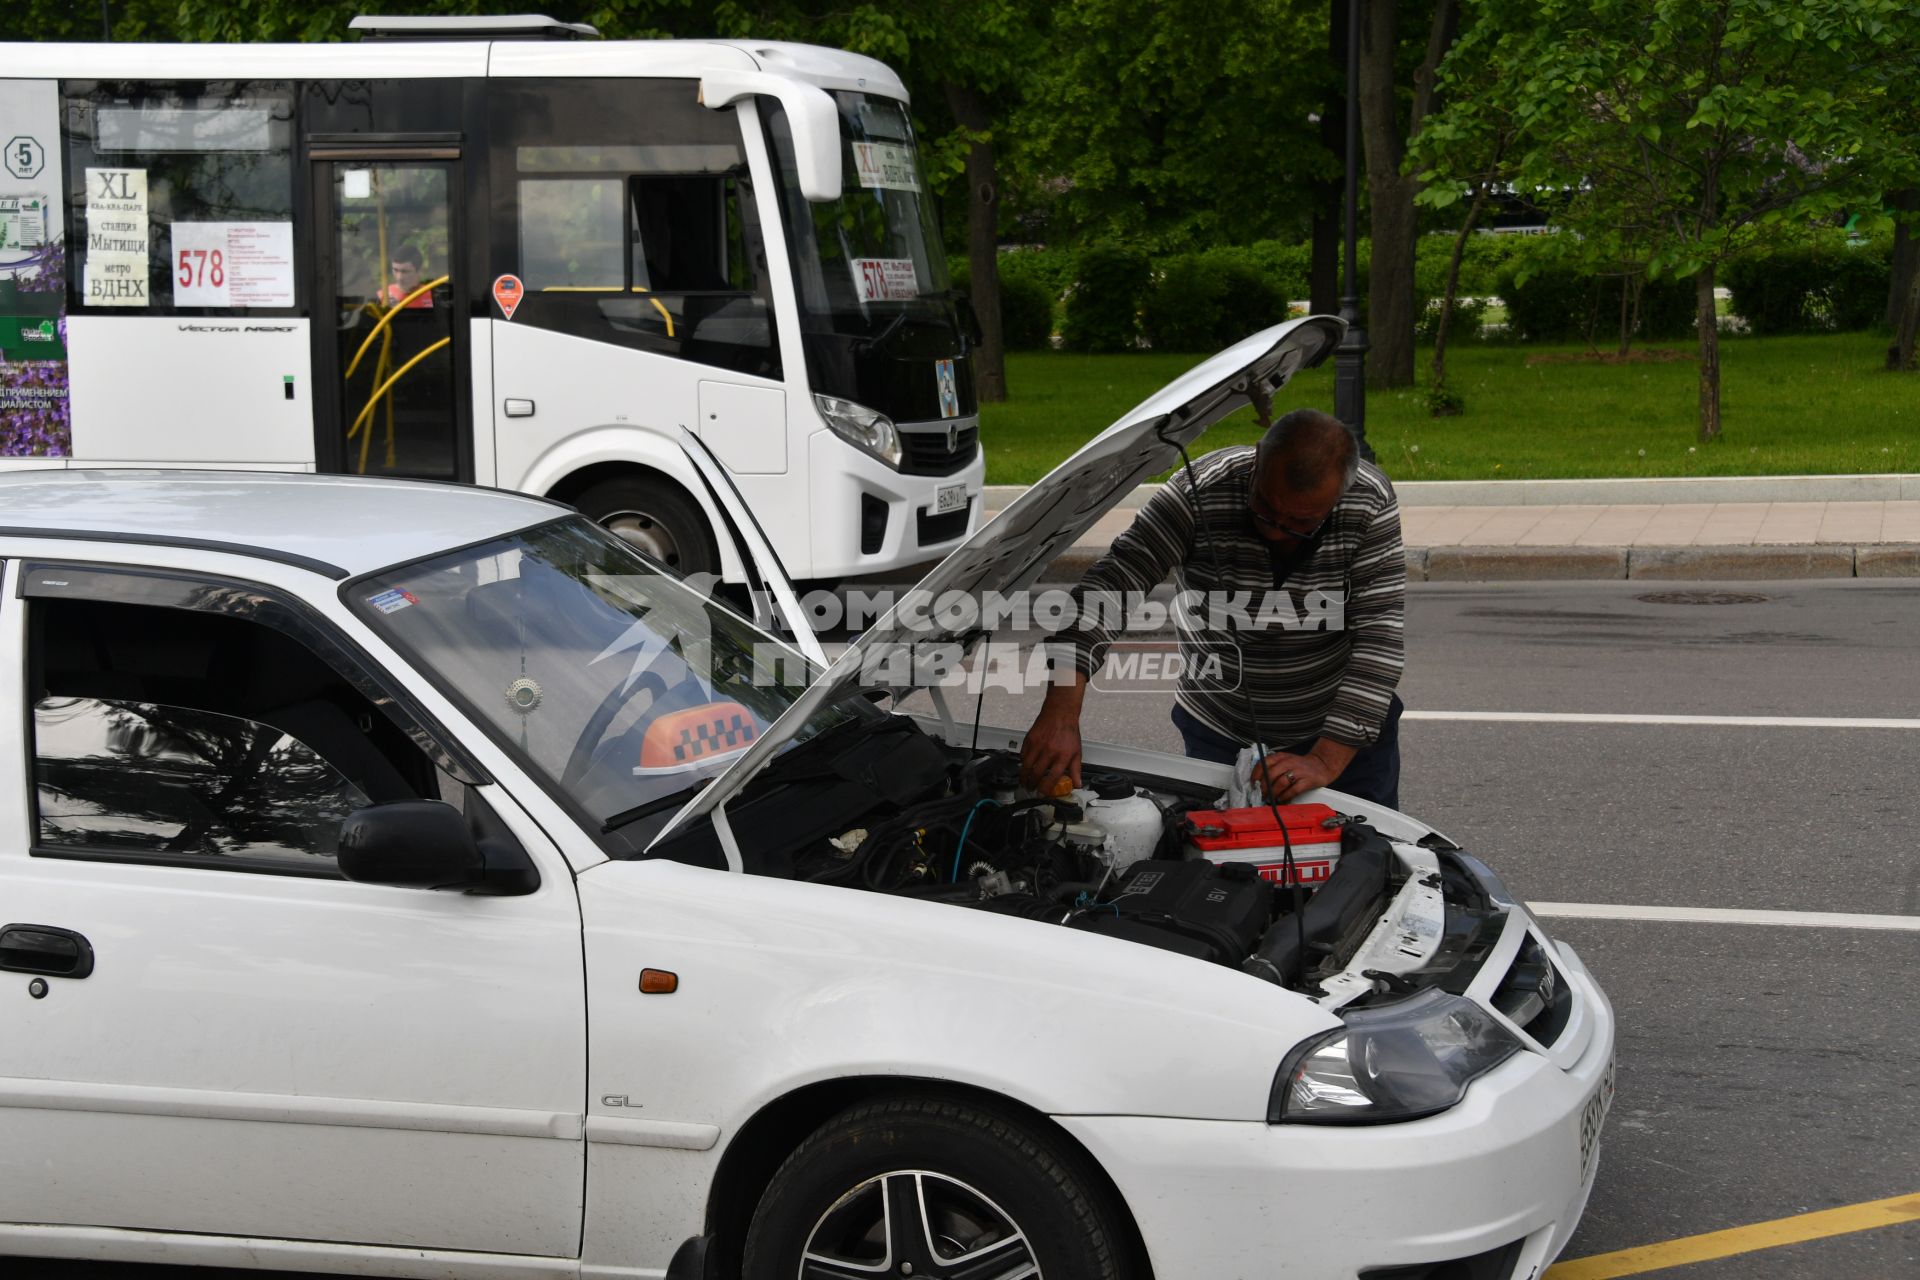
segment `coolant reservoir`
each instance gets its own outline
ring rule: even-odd
[[[1106,834],[1106,845],[1116,869],[1152,857],[1160,842],[1165,818],[1158,805],[1142,790],[1129,788],[1130,794],[1114,795],[1112,788],[1102,788],[1106,796],[1092,790],[1083,789],[1075,792],[1074,797],[1082,806],[1087,821],[1099,827]]]

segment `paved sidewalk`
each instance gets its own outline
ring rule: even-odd
[[[1535,505],[1415,505],[1401,511],[1410,578],[1423,581],[1474,581],[1629,578],[1706,580],[1829,577],[1920,577],[1920,499],[1856,501],[1696,502]],[[1076,578],[1132,520],[1135,511],[1122,507],[1104,516],[1048,574],[1055,581]]]

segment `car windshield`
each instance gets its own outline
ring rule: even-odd
[[[808,327],[869,338],[909,317],[949,327],[945,258],[931,250],[940,243],[906,105],[893,99],[845,91],[834,93],[842,135],[843,194],[837,200],[813,203],[800,194],[790,132],[784,114],[774,113],[771,131],[782,177],[787,233],[793,254],[803,315]]]
[[[802,693],[810,677],[803,657],[584,518],[572,518],[371,576],[348,590],[353,608],[603,830],[649,812],[676,808],[765,731]],[[869,702],[827,704],[803,725],[794,743],[861,716],[882,716]]]

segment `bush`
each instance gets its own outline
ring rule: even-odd
[[[1145,300],[1142,319],[1145,337],[1156,350],[1206,353],[1218,350],[1286,318],[1288,300],[1267,274],[1254,266],[1239,250],[1214,250],[1203,254],[1178,256],[1160,263],[1156,282]]]
[[[1067,248],[1021,246],[1007,248],[1001,253],[1000,262],[1003,277],[1013,275],[1041,283],[1055,300],[1063,297],[1073,285],[1077,272],[1078,252]]]
[[[1448,341],[1471,341],[1481,337],[1486,312],[1493,298],[1502,292],[1500,278],[1502,271],[1517,271],[1535,249],[1532,237],[1501,235],[1477,231],[1469,236],[1463,249],[1454,316]],[[1450,232],[1422,235],[1416,243],[1415,286],[1418,338],[1431,343],[1437,334],[1440,307],[1456,234]]]
[[[1584,341],[1597,345],[1618,340],[1621,291],[1631,283],[1627,276],[1595,274],[1579,266],[1562,263],[1535,264],[1523,284],[1517,278],[1526,261],[1518,257],[1510,261],[1500,282],[1500,294],[1507,306],[1509,335],[1523,341]],[[1671,339],[1692,335],[1696,310],[1695,287],[1692,279],[1664,277],[1644,282],[1640,298],[1638,339]]]
[[[1694,338],[1698,331],[1698,308],[1697,285],[1694,277],[1663,277],[1644,282],[1639,304],[1640,322],[1638,337],[1648,340],[1673,340]],[[1599,332],[1618,334],[1617,310],[1612,324]],[[1618,296],[1616,291],[1611,295],[1617,308]]]
[[[1308,299],[1310,295],[1311,261],[1311,245],[1306,243],[1290,243],[1266,239],[1238,249],[1213,251],[1214,255],[1231,253],[1261,277],[1269,290],[1285,302]]]
[[[1761,335],[1860,330],[1882,324],[1891,275],[1889,247],[1877,241],[1851,245],[1842,233],[1829,231],[1796,243],[1740,257],[1726,267],[1723,282],[1731,290],[1733,310],[1747,321],[1750,332]]]
[[[1091,247],[1080,253],[1076,283],[1068,296],[1063,331],[1064,345],[1071,350],[1092,353],[1136,350],[1138,346],[1139,331],[1138,312],[1151,283],[1148,255],[1135,248],[1108,245]]]
[[[1539,237],[1476,231],[1468,240],[1463,256],[1459,290],[1463,296],[1483,296],[1499,294],[1501,274],[1512,264],[1526,260],[1528,255],[1537,251]]]
[[[1054,325],[1054,297],[1047,285],[1038,279],[1015,274],[1003,274],[1001,278],[1001,311],[1005,345],[1008,350],[1021,351],[1050,349]]]
[[[1595,280],[1572,267],[1560,264],[1536,265],[1520,280],[1521,263],[1510,263],[1500,280],[1500,294],[1507,308],[1509,336],[1522,341],[1565,341],[1588,337],[1593,331],[1596,316],[1601,309]]]
[[[1039,280],[1009,269],[1008,254],[1000,259],[1000,297],[1004,349],[1012,351],[1046,350],[1050,348],[1053,330],[1054,300],[1047,286]],[[971,296],[970,264],[964,259],[952,259],[949,264],[952,288]]]
[[[1460,296],[1456,297],[1448,338],[1449,343],[1478,340],[1482,335],[1486,312],[1490,304],[1487,295],[1469,295],[1462,289]],[[1429,298],[1416,323],[1416,333],[1419,342],[1431,344],[1437,339],[1442,302],[1440,295]]]

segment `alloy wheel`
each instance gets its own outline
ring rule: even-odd
[[[870,1280],[882,1276],[918,1280],[1040,1280],[1042,1273],[1028,1237],[1010,1215],[978,1190],[944,1174],[904,1169],[871,1177],[845,1193],[824,1213],[809,1234],[797,1275],[800,1280]]]

